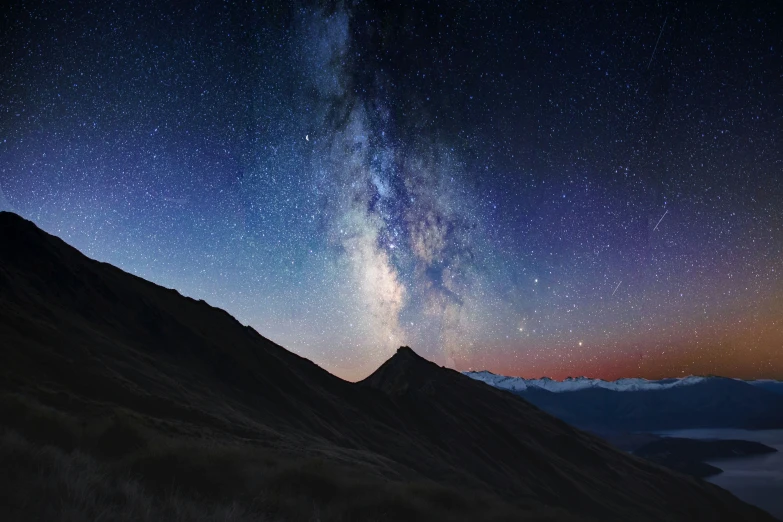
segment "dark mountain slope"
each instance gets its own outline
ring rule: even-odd
[[[268,448],[280,455],[313,456],[398,483],[428,479],[463,491],[466,498],[476,491],[494,492],[526,513],[551,516],[627,520],[771,520],[763,513],[716,487],[673,473],[624,454],[546,414],[521,399],[425,361],[405,348],[360,384],[340,380],[310,362],[270,342],[222,311],[95,261],[15,215],[0,212],[0,391],[41,403],[84,422],[122,414],[171,439],[196,444],[200,440]],[[407,510],[398,516],[384,515],[380,519],[418,519]],[[333,494],[319,499],[319,503],[335,502]],[[4,415],[5,424],[17,417]]]
[[[597,514],[607,508],[613,512],[625,512],[634,517],[644,516],[638,511],[638,499],[654,500],[652,506],[665,506],[672,498],[695,498],[705,493],[699,490],[703,483],[673,479],[659,482],[655,476],[659,470],[642,461],[629,461],[624,454],[614,451],[597,438],[559,422],[527,402],[514,400],[513,394],[487,386],[476,386],[477,382],[455,371],[439,367],[417,355],[410,348],[401,348],[396,355],[360,384],[382,390],[392,398],[401,410],[413,417],[409,422],[419,428],[421,438],[437,441],[449,454],[468,465],[481,477],[503,474],[502,482],[517,491],[524,491],[549,503],[568,502],[576,511]],[[699,518],[704,515],[681,505],[685,517]],[[614,495],[610,490],[623,483],[622,495]],[[654,516],[655,507],[650,507],[649,516]],[[676,509],[667,505],[666,511]],[[703,497],[707,504],[714,502]],[[716,511],[710,516],[721,516]]]

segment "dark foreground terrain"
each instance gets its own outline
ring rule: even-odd
[[[519,397],[433,364],[404,347],[363,383],[347,383],[269,341],[224,312],[91,259],[15,215],[0,212],[0,482],[0,520],[157,520],[430,521],[449,520],[774,520],[766,514],[717,487],[626,454],[546,414]]]

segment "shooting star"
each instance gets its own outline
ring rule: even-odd
[[[661,37],[667,21],[669,17],[666,17],[663,24],[657,40],[652,54],[650,59],[648,63],[647,69],[649,69],[654,57]]]
[[[621,286],[622,281],[620,281],[616,287],[611,295],[613,296],[619,288],[620,284]]]
[[[654,231],[655,231],[660,223],[668,212],[668,210],[666,210],[664,214],[659,220],[655,226],[653,230]]]

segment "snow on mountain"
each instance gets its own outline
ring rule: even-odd
[[[626,378],[613,381],[605,381],[601,379],[592,379],[585,377],[569,377],[562,381],[558,381],[545,377],[538,379],[526,379],[519,377],[511,377],[494,374],[488,371],[481,371],[477,372],[464,372],[464,374],[473,379],[482,381],[495,387],[515,391],[521,391],[531,388],[538,388],[557,393],[576,391],[591,388],[603,388],[616,391],[630,391],[659,390],[681,386],[693,385],[703,381],[707,377],[691,376],[653,381],[641,378]]]
[[[764,389],[771,392],[779,394],[783,394],[783,381],[779,381],[771,379],[760,379],[756,380],[745,381],[749,384],[759,388]]]

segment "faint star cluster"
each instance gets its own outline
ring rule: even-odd
[[[186,5],[145,2],[23,2],[6,8],[0,29],[0,209],[16,211],[91,256],[220,307],[273,340],[347,379],[362,379],[404,343],[442,365],[526,376],[662,377],[693,373],[783,378],[783,64],[776,6],[746,3],[703,7],[678,3],[579,6],[549,2],[534,5],[416,2],[398,7],[380,2],[299,4],[292,6],[208,2]]]

